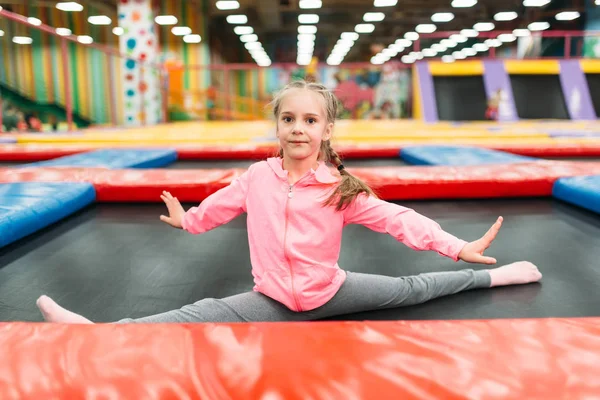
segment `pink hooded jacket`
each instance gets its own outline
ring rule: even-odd
[[[339,178],[332,174],[328,166],[321,162],[318,168],[309,172],[293,185],[289,185],[287,171],[282,168],[282,159],[277,157],[256,163],[228,186],[210,195],[198,206],[187,211],[182,222],[183,229],[194,234],[206,232],[230,221],[246,211],[250,254],[255,290],[280,302],[293,311],[307,311],[322,306],[334,296],[344,281],[347,274],[337,265],[340,251],[343,227],[348,224],[361,224],[377,232],[387,233],[414,250],[432,250],[457,261],[459,252],[466,242],[442,230],[438,224],[410,209],[369,196],[361,195],[346,209],[338,212],[333,206],[322,206],[322,202],[327,198]]]

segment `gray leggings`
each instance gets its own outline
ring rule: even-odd
[[[260,322],[301,321],[317,320],[340,315],[419,304],[433,299],[467,290],[490,287],[491,283],[490,274],[486,271],[475,271],[468,269],[459,271],[428,273],[406,277],[395,277],[347,272],[347,277],[340,289],[330,301],[316,309],[304,312],[294,312],[282,304],[258,292],[248,292],[221,299],[207,298],[175,310],[138,319],[122,319],[118,323],[180,323],[203,322]]]

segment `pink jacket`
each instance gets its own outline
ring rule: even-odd
[[[288,182],[287,171],[282,169],[282,158],[271,158],[254,164],[228,186],[212,194],[199,205],[187,211],[182,223],[183,229],[194,234],[206,232],[232,220],[243,212],[247,212],[247,224],[252,271],[255,285],[253,289],[280,302],[293,311],[307,311],[323,305],[334,296],[344,281],[346,274],[338,265],[343,227],[348,224],[361,224],[377,232],[387,233],[414,250],[432,250],[457,261],[459,252],[466,242],[442,230],[438,224],[410,209],[369,196],[361,195],[345,210],[337,212],[334,207],[324,207],[320,204],[328,195],[339,178],[332,174],[328,166],[322,162],[316,170],[312,170],[291,187]]]

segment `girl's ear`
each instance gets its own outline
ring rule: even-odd
[[[322,140],[327,141],[325,140],[330,140],[333,130],[333,123],[329,123],[323,136]]]

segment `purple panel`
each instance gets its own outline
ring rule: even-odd
[[[497,93],[498,90],[501,90],[501,100],[499,108],[498,117],[498,121],[514,121],[518,120],[518,116],[509,77],[504,68],[503,60],[487,60],[483,62],[484,66],[484,74],[483,76],[487,99],[490,98]]]
[[[560,60],[560,80],[565,100],[569,114],[572,120],[591,120],[597,118],[592,102],[591,97],[585,76],[581,68],[578,60]]]
[[[418,76],[423,117],[426,122],[438,122],[438,115],[436,105],[435,94],[432,75],[431,74],[427,62],[418,62],[416,65]]]

